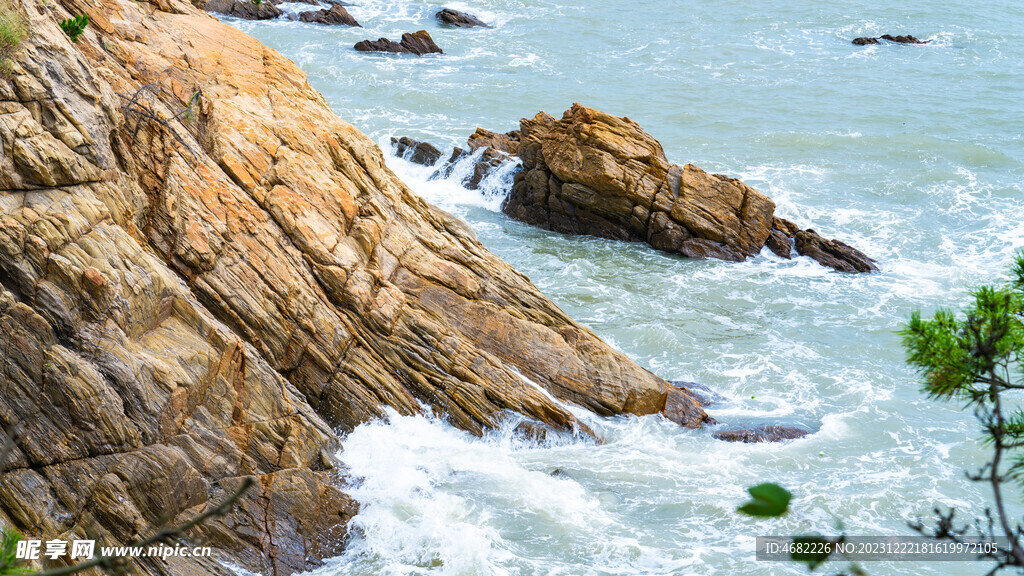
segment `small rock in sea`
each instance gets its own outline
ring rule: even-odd
[[[208,0],[201,6],[205,11],[220,13],[247,20],[266,20],[279,18],[284,12],[268,1],[263,2],[258,5],[248,0]]]
[[[341,4],[335,4],[329,9],[324,9],[313,11],[304,12],[299,15],[299,20],[308,23],[315,23],[327,25],[343,25],[355,27],[362,27],[347,11]]]
[[[856,45],[868,45],[881,44],[880,40],[885,40],[896,43],[907,44],[926,44],[931,42],[929,41],[922,41],[911,35],[902,35],[894,36],[886,34],[879,38],[869,37],[860,37],[853,40],[852,43]]]
[[[418,141],[408,137],[395,138],[392,136],[391,141],[397,155],[414,163],[426,166],[433,166],[440,159],[442,152],[435,146],[427,142]]]
[[[369,40],[363,40],[355,45],[355,50],[366,52],[410,53],[420,55],[431,53],[443,53],[442,49],[435,43],[426,30],[403,34],[400,43],[385,38],[381,38],[375,41]]]
[[[714,433],[713,437],[720,440],[731,442],[755,443],[764,442],[776,442],[801,438],[808,435],[809,431],[801,428],[773,425],[766,425],[754,428],[726,430]]]
[[[435,15],[440,22],[447,25],[464,28],[479,27],[491,28],[491,26],[485,23],[473,15],[448,8],[444,8]]]
[[[881,37],[882,39],[897,43],[910,44],[925,44],[931,41],[922,41],[911,35],[905,35],[893,36],[886,34]]]

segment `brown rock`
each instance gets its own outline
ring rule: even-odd
[[[396,138],[392,137],[391,142],[397,156],[405,158],[414,163],[427,166],[432,166],[437,163],[443,153],[435,146],[427,142],[418,141],[408,137]]]
[[[926,44],[931,41],[922,41],[911,35],[902,35],[894,36],[887,34],[884,35],[880,38],[886,40],[896,43],[909,44]]]
[[[717,439],[730,442],[756,443],[765,442],[776,442],[801,438],[811,433],[800,428],[772,425],[766,425],[749,429],[734,429],[717,432],[712,435]]]
[[[879,38],[869,37],[860,37],[853,40],[852,43],[856,45],[865,45],[880,44]]]
[[[463,28],[480,27],[490,28],[490,26],[473,15],[448,8],[444,8],[434,15],[442,24]]]
[[[302,12],[299,16],[299,21],[310,23],[315,23],[327,25],[343,25],[355,27],[362,27],[348,12],[345,7],[339,4],[334,4],[330,9],[313,11]]]
[[[370,51],[396,53],[409,53],[420,55],[431,53],[443,53],[430,36],[426,30],[403,34],[401,42],[396,42],[382,37],[376,41],[368,40],[361,41],[354,46],[357,51]]]
[[[219,558],[134,559],[131,568],[142,575],[227,574],[219,559],[256,572],[284,576],[336,555],[355,507],[333,469],[340,442],[335,429],[348,430],[391,409],[413,415],[429,406],[459,428],[478,434],[514,411],[555,430],[587,429],[558,402],[572,402],[600,414],[653,414],[666,407],[665,384],[574,322],[524,277],[480,245],[464,223],[421,200],[387,169],[380,149],[358,130],[338,119],[296,66],[276,52],[181,0],[104,2],[112,23],[103,51],[68,39],[45,13],[27,9],[34,33],[12,58],[13,79],[0,86],[0,273],[0,432],[22,427],[0,479],[0,522],[34,538],[97,537],[118,546],[152,533],[161,522],[180,523],[217,504],[248,477],[258,481],[228,516],[204,523],[191,534],[211,543]],[[677,396],[688,426],[703,418],[700,408]]]
[[[522,119],[516,152],[523,162],[523,172],[519,174],[502,210],[513,218],[551,230],[573,234],[585,234],[618,240],[644,241],[657,249],[694,258],[712,258],[740,261],[759,253],[766,244],[785,255],[786,234],[772,236],[775,205],[771,200],[739,180],[721,175],[709,174],[692,165],[670,165],[659,143],[633,122],[575,104],[559,121],[542,112],[532,119]],[[871,260],[851,247],[830,244],[817,250],[807,249],[808,255],[828,252],[832,258],[813,257],[827,266],[861,271]],[[482,146],[500,141],[494,133],[479,130],[474,139]]]

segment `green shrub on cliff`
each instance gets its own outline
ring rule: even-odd
[[[5,2],[0,5],[0,75],[8,75],[11,71],[11,65],[10,60],[22,41],[26,38],[29,32],[28,20]]]
[[[85,30],[89,23],[89,17],[85,14],[80,14],[68,19],[63,20],[58,24],[73,42],[77,42],[80,36]]]

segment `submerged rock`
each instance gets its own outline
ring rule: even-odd
[[[474,16],[470,14],[452,9],[444,8],[434,15],[442,23],[452,26],[464,28],[477,27],[483,27],[490,28],[490,26]]]
[[[880,40],[885,40],[896,43],[907,44],[926,44],[931,42],[929,41],[922,41],[911,35],[902,35],[894,36],[886,34],[879,38],[871,37],[860,37],[853,40],[852,43],[856,45],[868,45],[881,44]]]
[[[343,5],[339,4],[334,4],[330,9],[304,12],[299,15],[299,20],[303,22],[330,25],[344,25],[354,27],[361,27],[361,25],[351,16]]]
[[[824,265],[844,271],[875,271],[873,260],[843,243],[823,240],[812,230],[797,238],[798,228],[778,230],[774,201],[737,179],[708,173],[692,165],[670,165],[659,142],[632,121],[575,104],[558,120],[542,111],[532,119],[521,120],[516,152],[524,164],[502,209],[513,218],[551,230],[572,234],[586,234],[610,239],[647,242],[656,249],[695,258],[716,258],[738,262],[758,254],[767,245],[789,257],[783,246],[788,239],[799,254],[807,254]]]
[[[801,428],[773,425],[766,425],[754,428],[725,430],[713,433],[713,437],[720,440],[731,442],[755,443],[766,442],[777,442],[801,438],[810,434],[810,431]]]
[[[268,0],[257,4],[249,0],[205,0],[200,7],[206,11],[224,14],[247,20],[266,20],[279,18],[284,12]]]
[[[443,53],[442,49],[436,44],[426,30],[403,34],[400,43],[385,38],[381,38],[375,41],[369,40],[363,40],[355,45],[355,50],[366,52],[409,53],[420,55],[431,53]]]

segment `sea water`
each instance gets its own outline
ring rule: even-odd
[[[909,535],[908,521],[931,518],[935,505],[954,506],[966,518],[982,515],[991,491],[964,476],[986,462],[972,414],[922,396],[916,373],[906,366],[898,332],[912,311],[966,304],[972,285],[1003,281],[1014,252],[1024,246],[1024,3],[995,0],[805,2],[710,0],[700,2],[500,0],[446,3],[495,25],[490,29],[444,29],[432,18],[440,4],[410,0],[361,0],[348,9],[364,28],[314,26],[288,21],[247,22],[224,18],[297,62],[338,114],[390,149],[390,136],[412,136],[451,149],[479,126],[505,132],[542,110],[557,116],[574,102],[632,118],[663,143],[668,159],[740,178],[775,199],[779,215],[855,246],[878,260],[881,273],[854,275],[833,272],[805,258],[783,261],[767,252],[744,263],[686,260],[634,244],[554,234],[512,221],[499,212],[512,167],[469,192],[454,179],[429,181],[430,170],[390,156],[388,165],[420,195],[468,221],[485,245],[521,271],[569,314],[661,378],[703,382],[727,399],[707,411],[723,423],[736,424],[779,422],[813,429],[808,438],[780,444],[729,444],[655,417],[602,418],[578,412],[604,441],[527,445],[501,430],[477,439],[434,418],[397,416],[362,425],[346,437],[341,458],[354,481],[350,491],[361,505],[346,553],[315,572],[319,575],[431,574],[446,575],[756,575],[805,573],[800,567],[754,560],[755,535],[833,532],[838,518],[853,535]],[[759,521],[736,514],[748,486],[774,480],[795,492],[792,515]],[[354,42],[427,29],[446,53],[422,57],[356,53]],[[973,563],[869,563],[870,575],[982,574]],[[926,45],[853,46],[850,39],[885,34],[916,34]],[[1012,510],[1024,511],[1018,492],[1011,490]]]

